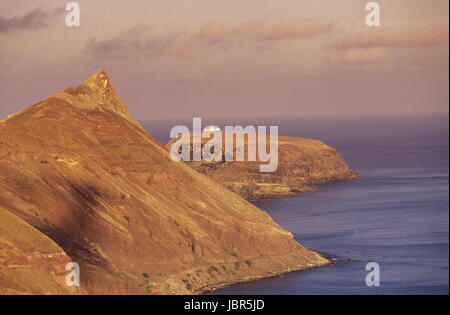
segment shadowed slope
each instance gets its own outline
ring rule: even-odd
[[[65,268],[66,264],[70,262],[70,257],[53,241],[44,234],[40,232],[16,216],[0,207],[0,295],[11,294],[76,294],[80,291],[76,288],[68,288],[65,284],[66,272]]]

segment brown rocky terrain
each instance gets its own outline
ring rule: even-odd
[[[258,166],[266,163],[259,161],[225,161],[224,155],[219,162],[198,161],[186,162],[195,170],[204,174],[250,201],[290,196],[306,192],[317,190],[321,184],[338,181],[358,178],[359,174],[351,169],[340,154],[333,148],[318,140],[314,139],[278,136],[278,145],[279,158],[277,171],[270,173],[261,173]],[[237,148],[234,143],[234,151],[241,149],[246,155],[248,151],[248,141],[245,137],[245,148]],[[179,137],[170,141],[167,145],[168,149]],[[202,146],[210,139],[202,138]],[[224,153],[224,141],[221,149]],[[191,146],[191,158],[192,156],[192,144]],[[222,136],[223,142],[226,137]]]
[[[29,293],[34,294],[59,293],[116,294],[174,294],[199,293],[218,286],[327,264],[328,260],[296,243],[291,234],[276,224],[269,215],[206,176],[195,171],[183,162],[173,162],[164,146],[149,136],[130,116],[127,108],[115,93],[105,72],[101,70],[78,87],[66,89],[0,122],[0,293]],[[61,284],[62,268],[68,258],[81,266],[81,289],[71,292]]]
[[[65,267],[71,260],[64,250],[48,237],[13,214],[1,208],[0,209],[0,295],[45,294],[76,294],[81,292],[76,288],[68,288],[65,283],[66,274]]]

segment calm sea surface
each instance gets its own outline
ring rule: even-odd
[[[337,118],[327,117],[301,117],[293,119],[230,120],[224,121],[207,120],[206,124],[216,124],[220,127],[226,124],[279,125],[281,135],[317,138],[336,148],[344,157],[351,167],[361,173],[361,179],[324,185],[320,191],[283,199],[261,202],[256,205],[266,211],[282,226],[293,233],[298,241],[306,247],[344,260],[350,258],[356,261],[286,275],[274,278],[233,285],[216,291],[209,294],[449,294],[449,175],[448,116],[424,114],[391,118],[382,116]],[[164,142],[168,140],[169,131],[175,124],[182,124],[192,128],[192,122],[188,121],[172,122],[148,122],[142,123],[153,136]],[[381,287],[367,287],[365,283],[366,272],[365,267],[368,262],[378,262],[381,270]]]

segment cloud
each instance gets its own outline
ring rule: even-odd
[[[374,63],[387,60],[391,57],[390,51],[388,49],[380,47],[373,47],[375,48],[359,49],[351,49],[337,52],[331,56],[330,61],[333,64],[343,64],[358,65]]]
[[[330,32],[332,27],[332,23],[322,23],[316,20],[300,19],[285,19],[275,23],[259,19],[261,20],[253,20],[237,24],[229,24],[217,21],[212,21],[205,24],[193,35],[196,38],[213,42],[235,40],[248,40],[246,41],[263,40],[269,41],[276,40],[309,38]]]
[[[22,30],[33,30],[43,28],[48,26],[53,23],[55,19],[60,12],[60,10],[45,10],[41,8],[37,8],[25,14],[20,16],[8,17],[0,16],[0,33],[4,33]]]
[[[86,51],[92,58],[115,59],[124,59],[141,55],[151,59],[163,57],[182,57],[198,55],[201,48],[199,44],[189,38],[189,35],[185,32],[161,31],[154,27],[139,25],[125,31],[121,32],[115,37],[108,39],[99,39],[93,38],[89,40],[86,46]]]
[[[448,43],[448,25],[415,30],[397,30],[393,29],[377,30],[372,30],[362,33],[352,34],[346,37],[337,40],[331,44],[331,48],[338,49],[357,49],[378,47],[405,48],[423,47],[441,45]]]
[[[334,23],[322,23],[318,21],[314,20],[292,19],[286,19],[276,24],[267,32],[266,39],[271,40],[297,39],[300,38],[309,38],[328,33],[333,29]]]
[[[332,25],[311,20],[291,19],[285,20],[275,23],[260,19],[262,20],[252,20],[235,24],[231,24],[219,21],[210,21],[200,26],[197,30],[180,32],[160,31],[154,27],[144,26],[138,26],[123,32],[112,38],[99,40],[94,38],[89,41],[86,47],[86,51],[95,58],[106,58],[115,59],[131,57],[140,54],[153,58],[164,57],[181,57],[205,55],[214,51],[221,51],[234,48],[242,49],[243,45],[253,46],[274,44],[278,41],[309,38],[330,32]]]
[[[172,47],[179,37],[179,35],[170,33],[166,34],[158,34],[152,27],[138,26],[121,33],[117,36],[110,39],[99,40],[92,38],[88,43],[86,47],[87,52],[94,57],[98,57],[112,59],[122,59],[143,52],[148,57],[158,57],[162,55],[169,55]]]
[[[259,37],[261,37],[268,23],[264,20],[253,20],[237,24],[229,24],[219,21],[210,21],[201,26],[197,31],[192,34],[192,38],[205,42],[214,43],[226,41],[245,40],[253,40]]]

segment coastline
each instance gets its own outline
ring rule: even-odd
[[[300,196],[312,192],[320,191],[324,185],[336,183],[349,180],[354,180],[361,179],[362,175],[355,171],[353,175],[347,177],[339,178],[332,179],[318,183],[314,185],[308,186],[304,188],[304,190],[296,192],[291,191],[288,193],[282,194],[284,193],[260,195],[256,197],[251,199],[246,199],[253,204],[257,202],[262,202],[266,201],[279,200],[290,197]]]
[[[195,290],[192,293],[195,295],[203,295],[225,287],[241,283],[251,282],[254,281],[273,278],[292,273],[298,272],[329,266],[334,266],[337,262],[327,255],[319,252],[314,252],[322,258],[326,260],[325,262],[307,266],[302,265],[298,265],[293,267],[282,270],[276,271],[269,271],[267,274],[258,276],[250,276],[244,277],[237,281],[224,281],[217,284],[212,285],[208,285]]]

